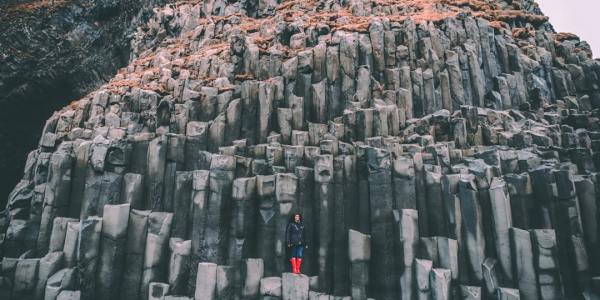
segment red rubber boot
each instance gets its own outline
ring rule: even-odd
[[[297,267],[296,268],[297,272],[294,273],[298,274],[301,274],[301,266],[302,260],[301,258],[297,258],[296,265]]]
[[[295,258],[291,258],[290,260],[292,268],[292,272],[295,273],[297,273],[297,259]]]

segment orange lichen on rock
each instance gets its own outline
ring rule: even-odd
[[[522,39],[526,39],[535,35],[535,32],[532,30],[528,28],[514,28],[512,31],[512,36],[515,38]]]
[[[581,39],[576,34],[563,32],[559,32],[554,35],[554,38],[555,40],[560,42],[568,40],[575,40],[579,41]]]
[[[488,12],[489,16],[495,20],[503,21],[505,22],[522,21],[527,23],[531,23],[537,25],[547,22],[549,18],[547,16],[531,14],[518,10],[497,10]]]

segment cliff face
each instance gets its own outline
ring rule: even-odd
[[[132,34],[130,63],[100,88],[53,114],[42,130],[38,148],[28,155],[23,178],[12,191],[2,220],[0,295],[9,299],[80,297],[84,299],[321,299],[331,295],[356,299],[595,299],[599,297],[598,216],[600,154],[600,62],[591,59],[590,47],[572,34],[556,34],[533,1],[433,0],[379,1],[219,1],[184,1],[157,7],[150,19]],[[284,229],[293,212],[303,213],[307,245],[302,275],[289,274]]]
[[[40,137],[39,129],[43,126],[45,120],[55,111],[107,82],[115,73],[129,61],[130,37],[139,24],[145,20],[151,9],[158,1],[129,0],[125,1],[80,1],[50,0],[48,1],[0,1],[0,96],[0,143],[4,146],[0,150],[0,168],[3,172],[0,176],[0,205],[5,206],[7,196],[21,176],[26,153],[35,147]]]

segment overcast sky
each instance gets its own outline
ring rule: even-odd
[[[592,48],[595,59],[600,57],[600,0],[537,0],[544,14],[550,18],[550,22],[558,32],[569,32],[577,34],[580,38],[588,42]]]

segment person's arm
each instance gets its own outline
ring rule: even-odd
[[[287,227],[286,228],[285,240],[286,240],[287,247],[290,247],[291,243],[290,245],[290,229],[291,223],[288,223]]]
[[[305,226],[303,224],[302,231],[302,242],[305,248],[308,248],[308,244],[306,242],[306,236],[304,230],[305,230]]]

